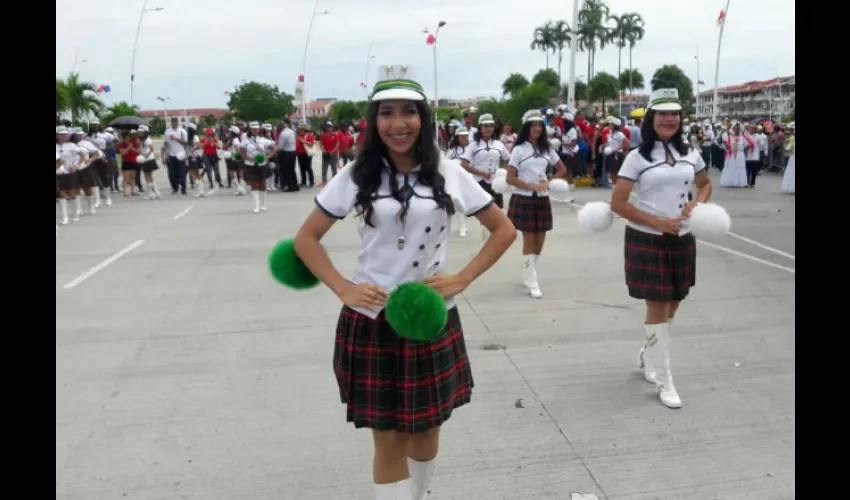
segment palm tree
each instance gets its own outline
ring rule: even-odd
[[[523,75],[519,73],[511,73],[502,84],[503,95],[509,95],[514,96],[523,88],[529,85],[528,79]]]
[[[611,29],[604,24],[610,19],[610,8],[605,4],[603,0],[586,0],[584,5],[579,13],[579,26],[578,30],[579,38],[584,47],[588,52],[588,81],[593,78],[593,73],[595,69],[595,57],[597,49],[602,50],[612,40]]]
[[[122,116],[140,116],[140,108],[136,105],[131,105],[126,102],[122,101],[111,106],[107,109],[104,110],[102,115],[103,123],[108,123]]]
[[[572,34],[570,26],[566,21],[559,20],[551,24],[551,28],[553,33],[554,42],[554,46],[557,50],[558,56],[558,72],[559,82],[562,81],[561,74],[563,49],[569,47],[572,41]]]
[[[629,13],[622,16],[624,18],[622,28],[627,42],[629,46],[629,64],[630,76],[633,72],[632,59],[632,51],[637,42],[641,40],[645,35],[644,22],[641,16],[636,13]],[[631,94],[634,87],[630,78],[629,89],[629,93]]]
[[[70,111],[71,116],[71,120],[74,124],[78,124],[81,118],[89,114],[97,116],[101,113],[104,108],[104,104],[97,96],[96,92],[97,86],[93,83],[80,81],[79,77],[79,73],[71,73],[64,81],[57,79],[57,88],[61,88],[66,100],[64,110]],[[58,108],[60,91],[57,90],[57,110]]]
[[[537,27],[534,32],[534,38],[530,45],[531,50],[542,50],[546,55],[546,69],[549,69],[549,51],[555,52],[555,34],[550,23],[548,23],[543,26]]]

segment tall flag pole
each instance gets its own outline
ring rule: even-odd
[[[712,118],[712,124],[717,122],[718,115],[719,73],[721,46],[722,38],[724,31],[726,19],[727,18],[730,0],[726,0],[726,4],[725,9],[721,10],[717,20],[717,24],[720,28],[717,47],[714,88],[713,95]]]

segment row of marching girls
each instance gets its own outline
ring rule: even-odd
[[[99,124],[93,124],[88,137],[80,127],[68,128],[62,125],[56,127],[56,193],[61,212],[61,224],[65,225],[72,221],[77,222],[83,215],[82,197],[86,198],[88,214],[94,215],[101,204],[101,200],[105,199],[106,205],[112,205],[110,190],[115,164],[106,151],[107,143],[112,144],[114,137],[110,132],[99,132]],[[73,215],[69,217],[68,202],[74,202]]]

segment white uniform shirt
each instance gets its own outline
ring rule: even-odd
[[[183,145],[173,140],[173,139],[188,140],[186,130],[181,128],[174,129],[170,128],[165,132],[165,137],[167,152],[168,156],[176,157],[181,151],[185,152],[185,149]]]
[[[468,146],[462,146],[458,145],[453,148],[449,148],[445,155],[446,159],[451,160],[456,160],[460,161],[468,148]]]
[[[623,144],[627,139],[625,135],[622,131],[612,131],[608,136],[606,146],[610,146],[612,149],[612,153],[614,152],[621,151]]]
[[[695,175],[705,169],[705,164],[699,151],[690,148],[684,157],[670,146],[670,152],[675,161],[673,166],[668,165],[665,149],[661,141],[656,141],[651,156],[653,161],[648,161],[640,155],[638,150],[631,151],[626,157],[617,176],[636,182],[638,190],[639,200],[635,207],[658,218],[670,218],[680,216],[684,207],[688,202],[688,195],[694,182]],[[658,235],[663,234],[653,228],[627,221],[627,225],[639,231]],[[679,235],[687,234],[690,229],[684,223]]]
[[[416,169],[409,174],[396,173],[388,165],[382,173],[382,184],[377,192],[378,198],[373,204],[372,227],[368,226],[361,216],[358,230],[361,241],[358,263],[352,282],[356,284],[371,283],[391,291],[401,284],[413,281],[421,281],[442,271],[446,266],[451,219],[444,210],[439,210],[432,198],[432,189],[419,183]],[[480,187],[470,174],[455,161],[440,160],[439,170],[445,179],[445,189],[452,199],[457,213],[472,216],[493,204],[492,197]],[[327,216],[342,219],[355,209],[357,187],[351,177],[354,169],[350,162],[326,186],[315,199],[317,205]],[[400,191],[405,185],[405,178],[412,191],[405,223],[400,222],[398,215],[402,207],[401,203],[390,195],[390,178],[395,175]],[[358,307],[357,311],[371,318],[376,318],[378,313]],[[454,297],[446,300],[447,310],[455,307]],[[400,249],[399,240],[403,236],[404,242]]]
[[[69,173],[75,170],[76,165],[80,164],[80,155],[79,157],[80,150],[78,146],[71,142],[66,142],[62,143],[56,143],[56,153],[64,160],[66,173]]]
[[[254,157],[261,152],[265,157],[264,162],[257,166],[264,166],[269,162],[268,153],[268,148],[274,142],[261,136],[247,137],[245,139],[242,143],[246,151],[246,158],[243,159],[246,166],[255,166]]]
[[[79,164],[79,169],[86,169],[95,158],[94,157],[100,152],[98,148],[93,144],[86,139],[78,141],[77,145],[80,151],[83,152],[85,160],[80,166]]]
[[[495,138],[488,141],[482,139],[479,141],[471,141],[468,146],[462,158],[468,161],[473,169],[489,172],[492,174],[499,168],[500,160],[509,160],[510,156],[504,144]],[[472,176],[476,182],[483,180],[490,182],[489,180],[478,176]]]
[[[532,185],[537,184],[547,179],[547,173],[548,167],[555,165],[561,160],[553,148],[549,148],[547,152],[539,153],[530,142],[525,142],[514,147],[510,156],[509,165],[517,170],[517,176],[519,180]],[[530,190],[515,188],[514,194],[525,196],[532,196],[534,192]],[[548,196],[548,191],[537,191],[538,196]]]

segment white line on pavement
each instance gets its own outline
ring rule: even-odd
[[[63,289],[69,289],[74,288],[110,265],[136,248],[143,244],[146,240],[136,240],[136,241],[98,264],[87,271],[80,275],[70,282],[64,285]]]

